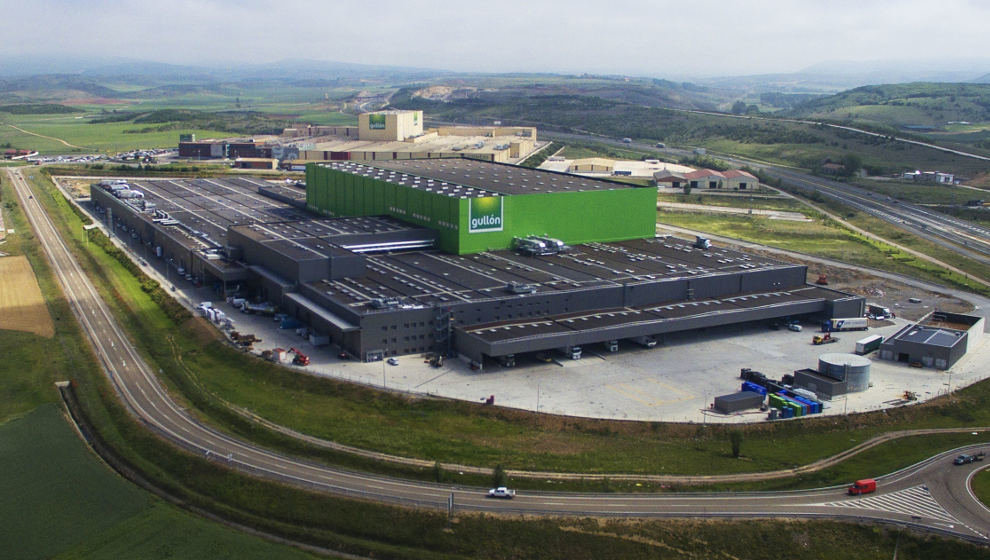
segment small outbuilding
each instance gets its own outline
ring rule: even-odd
[[[945,312],[934,312],[920,322],[905,327],[882,343],[879,350],[879,358],[943,370],[951,368],[967,352],[971,339],[974,343],[982,339],[985,318]]]
[[[236,159],[234,165],[237,168],[252,169],[261,169],[272,170],[277,169],[278,161],[277,159],[269,158],[255,158],[243,157]]]

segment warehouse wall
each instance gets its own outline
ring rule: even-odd
[[[536,234],[552,236],[570,244],[598,241],[614,241],[655,236],[656,212],[655,208],[656,190],[652,188],[621,188],[603,191],[564,192],[504,196],[502,232],[469,233],[469,200],[452,198],[442,195],[314,165],[307,165],[307,207],[313,211],[332,216],[390,215],[404,221],[438,230],[440,249],[457,254],[467,254],[493,249],[511,248],[513,238]]]
[[[474,253],[491,249],[504,249],[512,247],[512,238],[530,235],[546,235],[560,239],[569,244],[625,240],[639,238],[651,238],[655,235],[656,221],[656,188],[620,188],[616,190],[548,193],[504,196],[503,230],[499,232],[469,233],[468,200],[460,200],[461,210],[456,252],[460,254]]]
[[[329,216],[354,216],[389,215],[410,223],[424,226],[436,231],[438,235],[438,245],[441,249],[456,253],[457,236],[455,231],[461,200],[439,194],[406,187],[369,177],[365,177],[314,165],[307,165],[307,207],[314,212]]]

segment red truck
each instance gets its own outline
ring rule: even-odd
[[[861,495],[875,492],[877,488],[876,481],[873,479],[864,479],[855,481],[852,485],[848,487],[848,495]]]

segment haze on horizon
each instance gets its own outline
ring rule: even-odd
[[[892,61],[934,68],[954,60],[948,70],[968,70],[965,60],[988,59],[990,36],[985,30],[990,17],[990,3],[977,0],[890,0],[755,0],[751,2],[617,0],[609,2],[582,0],[475,2],[381,0],[369,5],[333,1],[318,3],[296,0],[181,0],[153,4],[136,0],[35,0],[31,2],[0,0],[0,57],[60,56],[83,57],[122,57],[196,66],[256,64],[295,59],[319,60],[477,72],[582,72],[660,76],[718,76],[792,72],[829,61]],[[974,65],[974,73],[990,70]]]

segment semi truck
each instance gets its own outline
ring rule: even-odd
[[[822,332],[833,332],[855,330],[867,330],[868,326],[868,319],[864,317],[853,317],[851,318],[834,318],[826,320],[822,325]]]
[[[855,353],[859,355],[865,355],[878,349],[884,340],[882,335],[873,335],[856,341]]]

